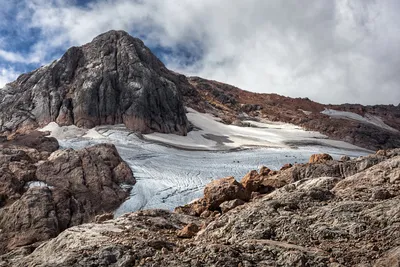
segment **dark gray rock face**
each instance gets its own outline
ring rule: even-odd
[[[148,133],[153,131],[186,135],[188,124],[183,105],[182,94],[186,95],[191,92],[189,84],[184,76],[176,74],[166,69],[162,62],[158,60],[144,44],[141,40],[135,38],[122,31],[110,31],[97,37],[91,42],[80,47],[72,47],[65,53],[61,59],[27,74],[23,75],[0,91],[0,131],[4,133],[27,131],[54,121],[61,125],[75,125],[89,128],[103,124],[115,124],[124,123],[129,129],[143,133]]]

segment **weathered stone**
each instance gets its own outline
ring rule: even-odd
[[[262,178],[261,174],[257,173],[257,171],[253,170],[248,173],[242,178],[241,183],[246,190],[246,191],[252,193],[250,192],[258,191],[259,189]],[[269,168],[268,171],[264,172],[267,176],[269,172]]]
[[[284,170],[291,168],[293,165],[289,163],[287,163],[283,165],[280,169],[281,171]]]
[[[233,209],[246,203],[246,202],[240,199],[234,199],[236,200],[227,201],[223,202],[220,206],[222,213],[225,213]]]
[[[319,171],[311,173],[309,177],[302,176],[301,180],[293,180],[288,184],[270,193],[222,215],[212,216],[210,210],[206,219],[158,210],[141,211],[124,215],[118,218],[98,224],[87,224],[69,229],[34,250],[17,249],[0,257],[0,266],[83,266],[87,265],[100,266],[129,266],[142,264],[146,266],[320,266],[397,266],[399,261],[399,243],[397,238],[400,228],[398,222],[399,206],[400,155],[383,157],[375,155],[345,162],[330,161],[324,164],[306,164],[293,167],[306,169],[310,165],[327,165],[326,169],[330,174],[334,164],[346,164],[348,172],[356,172],[346,177],[316,176]],[[191,224],[202,226],[200,231],[191,231],[191,239],[177,237],[177,231]],[[268,178],[289,177],[294,170],[288,169]],[[389,192],[391,197],[371,197],[376,192]],[[298,173],[306,174],[304,170]]]
[[[56,236],[61,231],[69,227],[91,221],[98,213],[110,212],[117,208],[126,198],[130,194],[127,190],[120,187],[121,184],[132,185],[136,182],[131,171],[127,165],[120,157],[114,145],[98,145],[77,151],[71,149],[55,151],[43,161],[38,150],[26,147],[24,143],[14,143],[11,148],[0,149],[0,254],[14,248],[43,241]],[[15,137],[14,140],[21,140]]]
[[[173,210],[177,213],[185,214],[193,216],[199,216],[204,213],[208,209],[209,205],[205,199],[201,198],[183,206],[177,207]]]
[[[327,161],[333,160],[333,159],[329,154],[325,154],[326,153],[322,154],[315,154],[311,155],[310,160],[309,158],[309,163],[325,163]]]
[[[210,210],[215,210],[219,209],[219,205],[226,201],[237,199],[242,199],[240,200],[248,201],[250,197],[250,193],[246,192],[246,191],[242,184],[241,184],[234,179],[234,177],[225,177],[227,178],[218,179],[211,182],[211,183],[207,184],[204,190],[204,198],[208,205]]]
[[[340,160],[341,161],[345,162],[350,160],[350,157],[346,155],[345,155],[341,157]]]
[[[262,175],[268,175],[270,173],[271,169],[267,168],[269,167],[261,166],[259,170],[259,174]]]
[[[105,221],[110,220],[114,218],[114,215],[111,213],[106,213],[102,214],[95,216],[95,220],[93,220],[97,223],[101,223]]]
[[[198,226],[196,224],[192,223],[191,223],[187,225],[182,229],[178,231],[177,232],[177,236],[181,238],[191,238],[195,236],[199,230]]]
[[[0,254],[17,247],[22,246],[55,237],[60,232],[57,216],[51,191],[45,187],[36,187],[28,190],[21,198],[10,205],[0,210],[0,229],[4,229],[4,232],[0,234]]]

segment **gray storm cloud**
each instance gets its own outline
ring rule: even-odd
[[[307,97],[323,103],[329,103],[398,104],[400,100],[400,53],[398,48],[400,44],[400,20],[397,15],[400,10],[400,1],[344,0],[330,1],[310,0],[306,1],[256,0],[185,1],[163,0],[133,1],[118,0],[114,1],[98,1],[81,8],[69,2],[36,0],[27,2],[18,15],[18,22],[27,26],[41,29],[40,38],[28,58],[45,61],[49,60],[43,52],[82,44],[89,41],[98,34],[110,29],[124,29],[143,39],[148,46],[166,48],[170,52],[162,57],[168,67],[188,75],[195,75],[228,83],[250,91],[280,94],[295,97]],[[188,55],[196,60],[188,60]]]

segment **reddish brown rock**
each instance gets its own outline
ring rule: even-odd
[[[204,213],[208,209],[208,205],[205,199],[203,198],[201,198],[183,206],[176,207],[174,210],[176,213],[185,214],[187,214],[193,216],[199,216]]]
[[[272,171],[270,171],[268,175],[271,176],[278,174],[278,171],[274,170]]]
[[[324,163],[328,161],[333,160],[333,158],[328,154],[324,153],[325,154],[315,154],[311,155],[310,160],[309,158],[309,163]]]
[[[262,175],[268,175],[271,171],[272,170],[267,167],[263,166],[261,166],[259,170],[259,174]]]
[[[287,163],[283,165],[280,169],[281,171],[284,170],[291,168],[293,165],[289,163]]]
[[[206,186],[204,190],[204,198],[209,206],[209,209],[214,210],[218,209],[220,204],[226,201],[237,199],[240,199],[244,201],[248,201],[250,197],[250,193],[246,192],[246,191],[242,184],[241,184],[234,179],[234,177],[228,177],[216,180],[215,180],[208,184]]]
[[[256,172],[258,171],[253,170],[248,173],[242,178],[241,183],[246,190],[246,192],[251,192],[249,193],[260,190],[259,189],[262,177],[261,175]],[[269,172],[264,172],[267,174],[270,172],[268,171]]]
[[[7,141],[0,142],[0,147],[10,147],[8,148],[17,147],[20,149],[25,148],[32,148],[40,152],[46,151],[47,152],[53,152],[59,148],[58,142],[55,138],[51,137],[47,137],[48,132],[32,131],[25,134],[14,134],[9,136]]]
[[[52,197],[52,193],[47,187],[37,187],[30,189],[18,200],[11,205],[0,210],[0,227],[3,231],[0,235],[0,254],[1,254],[8,250],[21,246],[30,244],[48,239],[54,237],[60,232],[57,215],[55,208],[54,201]]]
[[[306,129],[320,132],[336,140],[342,140],[372,150],[392,148],[400,147],[400,106],[387,105],[364,106],[357,104],[331,105],[326,105],[312,101],[307,98],[292,98],[274,94],[262,94],[246,91],[230,85],[215,81],[208,80],[198,77],[190,77],[188,80],[200,95],[204,101],[197,101],[197,105],[191,107],[198,110],[202,109],[209,113],[217,114],[221,118],[229,116],[232,121],[237,121],[244,110],[250,116],[256,119],[266,119],[272,121],[277,121],[295,124]],[[386,124],[391,127],[381,127],[367,122],[355,121],[350,119],[330,117],[321,113],[326,108],[341,111],[353,112],[361,116],[375,116],[380,118]],[[204,106],[204,102],[214,104]],[[188,102],[191,97],[187,97],[184,101]],[[296,146],[298,145],[295,141],[292,145]],[[235,124],[240,125],[241,121]]]
[[[195,236],[199,230],[199,228],[196,224],[192,223],[191,223],[187,225],[182,229],[178,231],[177,232],[177,236],[181,238],[191,238]]]

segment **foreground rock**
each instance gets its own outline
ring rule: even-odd
[[[38,134],[34,134],[3,142],[0,147],[0,254],[21,246],[32,245],[32,248],[36,247],[40,242],[56,236],[62,231],[70,227],[91,221],[95,215],[115,210],[129,195],[128,190],[120,188],[122,184],[133,185],[135,180],[129,167],[120,157],[114,145],[98,145],[77,151],[71,149],[51,151],[58,147],[56,139],[44,137]],[[24,146],[20,139],[32,140],[29,145],[36,144],[36,149]]]
[[[18,131],[23,132],[34,129],[52,122],[56,122],[60,125],[75,125],[89,128],[103,124],[115,124],[124,123],[129,129],[144,133],[148,133],[153,131],[185,135],[188,130],[188,123],[183,106],[182,93],[186,92],[190,86],[185,77],[181,77],[166,69],[162,62],[158,60],[144,44],[141,40],[132,37],[122,31],[110,31],[95,38],[92,42],[79,47],[72,47],[58,60],[47,66],[42,67],[30,73],[21,75],[17,80],[7,85],[4,89],[0,90],[0,132],[7,133]]]
[[[128,214],[114,220],[109,220],[101,224],[86,224],[68,229],[55,238],[46,242],[32,252],[28,247],[22,247],[0,257],[1,266],[182,266],[366,266],[396,266],[400,260],[400,225],[400,149],[388,151],[383,155],[373,155],[344,162],[332,161],[322,164],[305,164],[281,171],[297,173],[296,180],[248,202],[233,208],[219,216],[205,218],[157,210],[142,211]],[[339,165],[343,172],[334,172]],[[328,170],[326,175],[320,173],[322,169]]]

